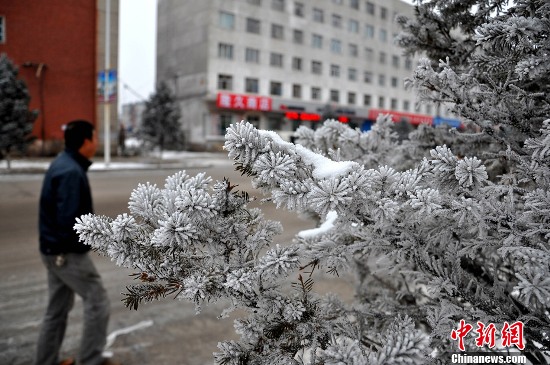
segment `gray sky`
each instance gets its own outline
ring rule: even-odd
[[[119,79],[118,100],[119,105],[132,102],[139,101],[143,98],[147,99],[154,90],[156,59],[156,26],[157,0],[119,0],[119,62],[118,75]]]

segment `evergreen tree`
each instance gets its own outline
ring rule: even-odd
[[[402,16],[397,19],[405,30],[398,38],[398,43],[405,48],[407,53],[424,52],[430,57],[416,71],[412,84],[420,93],[421,101],[449,105],[453,113],[468,122],[474,123],[500,143],[519,153],[524,139],[538,136],[543,121],[548,117],[550,108],[550,78],[548,56],[549,45],[547,12],[550,5],[544,0],[519,1],[499,0],[467,0],[463,1],[421,0],[416,8],[416,19],[412,20]],[[510,3],[514,3],[512,7],[503,10]]]
[[[165,82],[161,82],[157,87],[155,92],[146,103],[143,118],[143,123],[139,134],[153,147],[159,147],[161,155],[165,149],[182,150],[185,140],[180,121],[181,115],[179,108],[171,91]]]
[[[380,116],[372,131],[363,133],[331,120],[317,130],[299,129],[297,145],[286,142],[273,132],[258,130],[244,121],[228,128],[225,147],[239,170],[252,176],[253,182],[281,208],[319,216],[320,227],[302,232],[288,245],[271,247],[272,238],[280,228],[276,223],[263,220],[259,211],[247,208],[248,195],[235,192],[227,180],[213,184],[201,174],[193,178],[181,173],[168,178],[164,189],[142,184],[131,194],[130,214],[113,218],[84,215],[75,226],[82,240],[127,266],[140,270],[143,283],[129,289],[128,304],[132,306],[173,292],[200,305],[217,299],[230,299],[230,309],[243,308],[248,314],[234,323],[241,340],[220,343],[216,359],[218,364],[450,364],[446,352],[460,350],[481,351],[518,350],[534,364],[548,364],[550,343],[550,121],[548,84],[549,64],[550,4],[543,0],[518,0],[506,10],[498,8],[503,1],[422,1],[418,8],[418,22],[401,20],[410,33],[401,35],[412,51],[418,49],[443,60],[423,59],[409,82],[426,102],[445,102],[463,119],[480,127],[480,133],[466,133],[421,127],[406,140],[400,141],[388,117]],[[348,271],[357,276],[357,294],[353,303],[345,303],[337,297],[316,295],[313,281],[318,268],[334,273]],[[439,33],[430,27],[445,26],[448,17],[451,31]],[[460,40],[446,39],[462,26]],[[489,173],[495,160],[503,169]],[[495,347],[490,346],[491,332],[495,335]]]
[[[11,168],[10,154],[15,150],[24,151],[28,144],[32,141],[31,134],[36,113],[29,110],[29,106],[30,96],[28,92],[26,84],[23,80],[18,79],[18,70],[6,55],[2,54],[0,57],[0,159],[6,158],[8,163],[8,169]]]

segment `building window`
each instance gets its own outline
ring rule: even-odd
[[[399,60],[400,62],[399,56],[395,55],[393,55],[392,58],[392,63],[393,67],[398,68],[399,68],[399,62],[400,64]]]
[[[250,33],[259,34],[260,34],[260,20],[252,18],[247,18],[246,21],[246,31]]]
[[[283,54],[277,53],[272,52],[270,55],[270,65],[276,67],[283,67]]]
[[[379,32],[379,40],[384,43],[388,42],[387,41],[387,31],[384,29],[380,29]]]
[[[350,0],[350,7],[354,9],[359,9],[359,0]]]
[[[385,86],[385,82],[386,78],[384,74],[379,74],[378,77],[378,82],[379,86]]]
[[[292,60],[292,69],[297,71],[301,71],[302,69],[302,58],[297,57],[293,57]]]
[[[301,85],[297,84],[293,84],[292,87],[292,97],[295,98],[300,99],[302,96],[302,89]]]
[[[317,48],[321,49],[322,47],[323,38],[322,36],[317,34],[313,34],[312,37],[312,46],[313,48]]]
[[[371,104],[371,95],[365,94],[363,98],[363,102],[364,106],[370,106]]]
[[[393,110],[397,110],[398,106],[398,100],[395,98],[391,98],[390,105],[390,109]]]
[[[0,43],[5,43],[6,41],[6,21],[4,16],[0,16]]]
[[[395,88],[399,87],[398,86],[398,78],[396,77],[392,77],[391,80],[391,86]]]
[[[359,33],[359,23],[358,21],[353,19],[349,19],[348,22],[348,31],[352,33]]]
[[[271,3],[272,10],[273,9],[279,11],[284,11],[285,5],[285,1],[283,0],[272,0]]]
[[[427,104],[426,107],[426,113],[431,115],[432,113],[432,105]]]
[[[385,100],[383,96],[380,96],[378,99],[378,108],[384,109],[385,107]]]
[[[321,100],[321,88],[316,87],[312,87],[311,90],[311,99],[314,100]]]
[[[311,66],[311,70],[313,74],[322,74],[322,63],[318,61],[312,61]]]
[[[366,12],[371,15],[375,15],[375,6],[373,2],[367,1],[366,4]]]
[[[410,106],[410,102],[406,100],[404,101],[403,102],[403,110],[405,111],[409,111]]]
[[[357,70],[354,68],[349,68],[348,71],[348,79],[351,81],[356,81],[357,79]]]
[[[219,74],[218,77],[218,89],[221,90],[232,90],[232,85],[233,77],[230,75],[223,74]]]
[[[281,82],[277,82],[271,81],[270,84],[270,93],[271,95],[280,96],[282,95],[282,84]]]
[[[333,39],[331,41],[331,49],[332,53],[339,54],[343,53],[342,52],[341,40]]]
[[[348,99],[347,101],[349,105],[355,105],[356,101],[356,94],[353,92],[348,92]]]
[[[302,30],[298,30],[297,29],[293,30],[293,39],[294,43],[299,44],[303,44],[303,42],[304,34]]]
[[[259,57],[260,59],[260,51],[257,49],[250,48],[246,48],[245,53],[245,61],[251,63],[258,63],[260,62]]]
[[[295,2],[294,5],[294,15],[298,16],[299,17],[304,17],[304,4],[300,2]]]
[[[374,57],[374,52],[372,48],[367,48],[369,47],[365,48],[365,59],[368,61],[373,61]]]
[[[341,16],[336,14],[332,14],[332,25],[337,28],[341,28],[342,26],[342,18]]]
[[[235,25],[235,18],[234,14],[223,11],[220,11],[219,16],[219,24],[221,28],[228,29],[234,29]]]
[[[330,69],[330,76],[335,77],[340,77],[340,66],[338,65],[331,64]]]
[[[219,43],[218,46],[218,57],[224,59],[233,59],[233,45],[224,43]]]
[[[272,24],[271,29],[271,37],[275,39],[284,39],[284,29],[282,25],[274,24]]]
[[[366,71],[364,73],[364,82],[367,83],[372,83],[372,76],[373,78],[372,72]]]
[[[387,54],[384,52],[380,52],[379,56],[379,60],[380,64],[385,64],[386,62]]]
[[[365,27],[365,37],[369,39],[370,39],[374,38],[374,27],[372,25],[366,24]]]
[[[259,6],[261,5],[261,0],[247,0],[248,3],[251,4]]]
[[[337,90],[332,89],[331,91],[330,89],[330,101],[332,102],[339,103],[339,91]]]
[[[219,130],[221,135],[225,135],[228,129],[232,123],[232,114],[220,114],[219,116],[219,120],[220,130]]]
[[[386,20],[387,20],[388,15],[388,11],[387,8],[386,8],[382,6],[380,9],[380,13],[381,19]]]
[[[412,61],[411,59],[407,57],[405,60],[405,61],[404,65],[407,70],[411,70],[412,68]]]
[[[313,20],[316,22],[323,23],[324,21],[324,14],[323,10],[316,8],[314,8],[313,11]]]
[[[246,78],[245,81],[245,91],[248,93],[259,93],[259,80],[256,78]]]
[[[349,44],[349,55],[352,57],[358,57],[358,46],[355,44]]]

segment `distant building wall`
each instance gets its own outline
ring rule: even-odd
[[[105,0],[77,0],[73,1],[55,0],[0,0],[0,15],[3,19],[5,38],[0,44],[0,53],[4,53],[19,67],[19,75],[27,84],[31,97],[30,108],[40,111],[32,133],[40,140],[48,141],[48,153],[56,152],[63,138],[62,125],[73,119],[87,119],[99,127],[103,119],[103,115],[98,116],[97,73],[104,66],[98,64],[98,48],[99,28],[105,14]],[[112,68],[117,69],[118,32],[118,0],[111,0],[112,58]],[[116,107],[112,119],[116,121]]]
[[[418,59],[405,57],[402,50],[392,40],[401,31],[395,20],[397,14],[414,15],[414,7],[400,0],[327,0],[305,1],[281,0],[225,0],[195,1],[161,0],[158,5],[157,64],[157,82],[165,82],[172,87],[181,108],[183,125],[190,146],[217,148],[223,144],[224,134],[229,125],[244,119],[260,128],[274,130],[287,139],[300,124],[315,128],[327,115],[358,127],[371,122],[369,111],[375,109],[392,110],[396,112],[434,114],[432,106],[425,106],[420,110],[415,109],[416,98],[413,92],[404,88],[403,79],[412,75]]]
[[[145,108],[145,102],[134,102],[136,103],[122,104],[122,112],[120,118],[120,122],[124,127],[126,131],[128,136],[134,135],[141,128],[143,121],[143,115]]]

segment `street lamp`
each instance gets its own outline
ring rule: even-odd
[[[45,154],[45,127],[46,123],[44,107],[44,94],[43,87],[44,83],[43,72],[48,66],[44,63],[39,63],[27,61],[23,63],[23,67],[28,68],[36,68],[35,76],[39,81],[38,87],[39,86],[40,113],[42,119],[41,128],[41,138],[42,142],[41,151],[41,155],[44,156]]]

